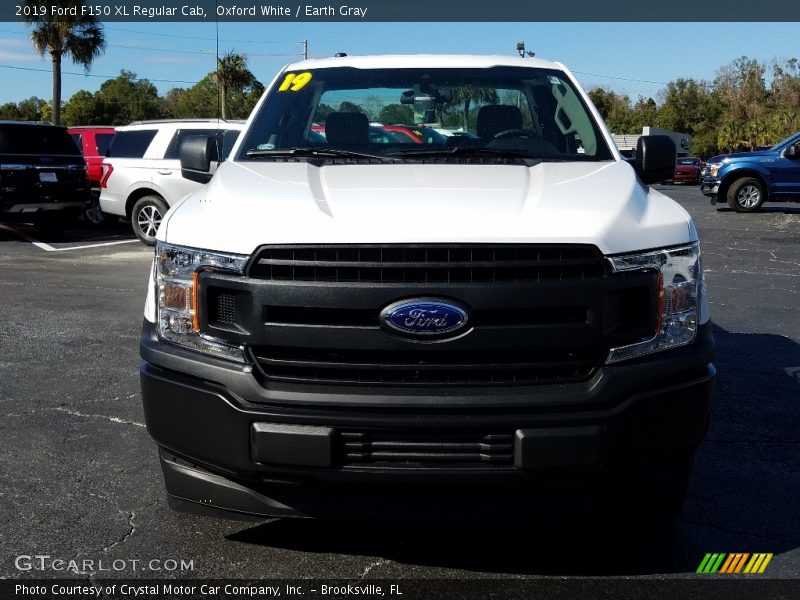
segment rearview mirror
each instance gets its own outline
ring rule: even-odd
[[[649,184],[667,180],[673,177],[676,161],[676,145],[669,136],[661,135],[640,136],[637,144],[636,155],[630,162],[643,182]]]
[[[212,179],[211,162],[218,162],[218,152],[216,139],[210,136],[200,135],[193,135],[186,138],[182,144],[179,152],[182,176],[186,179],[200,183],[206,183]]]
[[[412,104],[413,105],[415,101],[415,94],[414,90],[408,90],[401,93],[400,103],[404,105]]]

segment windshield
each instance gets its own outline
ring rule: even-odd
[[[783,145],[787,144],[792,140],[796,138],[800,142],[800,133],[795,133],[774,145],[770,150],[776,150],[783,146]]]
[[[241,146],[237,160],[267,160],[281,158],[301,148],[292,155],[299,158],[324,151],[327,157],[340,152],[353,160],[359,152],[373,159],[377,155],[400,158],[423,154],[458,155],[459,160],[473,153],[486,161],[486,156],[510,156],[546,160],[612,160],[612,155],[595,122],[577,91],[562,71],[519,67],[416,69],[355,69],[348,66],[304,71],[287,71],[283,73],[258,112]],[[444,136],[433,128],[459,129],[463,135]]]
[[[0,154],[8,154],[31,155],[35,154],[56,155],[80,155],[81,151],[65,128],[47,125],[17,124],[9,124],[0,125]]]

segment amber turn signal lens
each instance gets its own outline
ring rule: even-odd
[[[192,325],[195,332],[199,332],[200,328],[199,323],[199,272],[195,271],[192,278],[192,308],[193,312],[192,321]]]
[[[185,286],[168,282],[163,283],[163,307],[176,310],[185,311],[189,306],[189,291]]]

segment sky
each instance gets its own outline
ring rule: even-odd
[[[636,97],[655,97],[667,82],[682,77],[712,80],[718,68],[743,55],[767,63],[799,56],[797,23],[280,23],[219,23],[219,52],[234,50],[247,55],[251,71],[266,85],[283,65],[302,58],[303,40],[307,40],[309,57],[327,57],[335,53],[362,54],[420,53],[513,54],[520,40],[540,58],[562,61],[574,72],[585,89],[601,86]],[[78,66],[65,61],[62,96],[65,101],[80,88],[95,92],[103,81],[125,68],[151,80],[162,94],[174,87],[189,87],[215,67],[216,23],[105,23],[107,51],[93,63],[89,76]],[[35,96],[50,100],[52,85],[49,61],[40,57],[30,45],[28,30],[20,23],[0,22],[0,104]]]

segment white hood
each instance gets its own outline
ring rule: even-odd
[[[589,243],[608,254],[679,244],[697,239],[688,214],[668,197],[639,185],[632,168],[624,162],[552,162],[531,166],[431,164],[371,164],[314,166],[306,162],[223,162],[210,184],[173,207],[157,237],[174,244],[249,255],[262,244],[456,242],[495,243]]]

